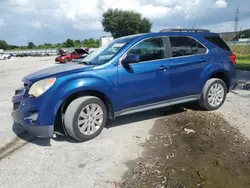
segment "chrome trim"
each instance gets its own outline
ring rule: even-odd
[[[158,108],[174,105],[197,100],[200,98],[200,95],[190,95],[190,96],[178,98],[164,101],[153,103],[136,107],[129,108],[116,112],[115,112],[114,116],[116,117],[129,114],[145,111]]]
[[[145,40],[153,38],[162,38],[169,37],[167,38],[172,37],[188,37],[193,39],[203,46],[203,47],[207,49],[206,53],[200,54],[191,55],[185,56],[174,57],[159,59],[149,61],[141,62],[140,63],[140,64],[145,63],[146,63],[162,60],[168,60],[180,58],[190,57],[200,55],[205,55],[209,53],[209,49],[198,40],[195,38],[191,36],[180,36],[174,35],[176,36],[159,36],[146,38],[141,40],[137,42],[127,50],[126,51],[119,60],[118,62],[118,66],[122,66],[122,63],[121,62],[123,58],[129,50],[139,43]]]

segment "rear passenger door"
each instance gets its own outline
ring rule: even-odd
[[[201,73],[205,63],[208,61],[207,56],[208,49],[195,39],[191,37],[185,36],[169,36],[170,46],[171,46],[170,50],[172,54],[170,60],[171,64],[171,68],[169,70],[169,77],[171,84],[171,98],[177,98],[182,97],[199,94],[200,92],[200,79]]]

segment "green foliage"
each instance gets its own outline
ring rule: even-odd
[[[75,40],[74,42],[74,46],[77,47],[81,47],[82,45],[80,40]]]
[[[10,50],[14,49],[18,49],[20,47],[16,45],[9,45],[9,49],[12,49]]]
[[[239,32],[238,33],[235,38],[235,39],[244,38],[250,38],[250,29],[247,29]]]
[[[96,48],[99,47],[99,40],[96,40],[92,38],[88,39],[83,40],[82,45],[85,47],[92,47]]]
[[[2,40],[0,40],[0,49],[6,50],[9,49],[9,46],[6,41]]]
[[[9,50],[9,49],[14,50],[18,50],[35,49],[50,49],[63,48],[80,47],[89,47],[98,48],[99,46],[99,40],[98,40],[91,38],[90,39],[86,39],[82,41],[78,40],[67,39],[65,42],[61,43],[54,44],[48,43],[41,44],[36,46],[33,42],[29,42],[27,46],[20,46],[12,45],[8,45],[6,41],[0,40],[0,49]]]
[[[74,47],[74,41],[72,39],[68,39],[63,43],[63,47],[70,48],[70,47]]]
[[[234,54],[235,53],[237,57],[237,59],[242,60],[246,59],[250,59],[250,45],[234,45],[230,46],[230,47]]]
[[[140,33],[145,33],[150,32],[152,25],[152,23],[146,18],[142,18],[141,14],[133,11],[125,11],[118,9],[109,9],[104,13],[103,14],[102,24],[105,32],[110,32],[114,38],[122,37],[123,36],[135,34]]]
[[[34,49],[36,47],[34,43],[33,42],[29,42],[27,48],[30,49]]]

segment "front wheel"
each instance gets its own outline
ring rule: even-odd
[[[205,109],[208,110],[216,110],[220,108],[223,104],[226,98],[227,90],[227,88],[225,83],[223,80],[215,78],[211,78],[213,79],[210,79],[206,82],[202,92],[201,97],[199,101],[200,106]]]
[[[106,124],[107,120],[107,110],[105,104],[99,98],[91,96],[85,96],[76,99],[70,103],[65,113],[64,120],[66,130],[69,135],[79,141],[86,141],[94,138],[99,135]]]

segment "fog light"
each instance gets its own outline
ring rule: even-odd
[[[24,120],[31,120],[32,122],[36,122],[36,121],[38,117],[38,113],[34,113],[32,114],[28,117],[25,117]]]

